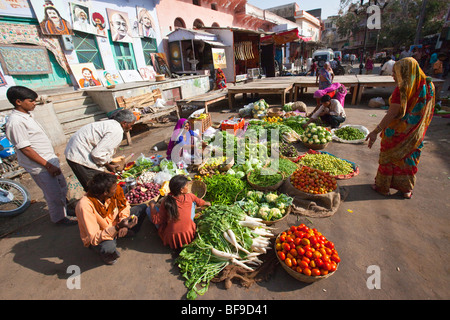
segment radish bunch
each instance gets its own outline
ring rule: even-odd
[[[127,200],[130,204],[138,204],[143,203],[157,197],[160,193],[159,189],[162,187],[160,185],[152,182],[148,182],[150,183],[139,184],[139,183],[131,190],[126,194],[126,198]]]

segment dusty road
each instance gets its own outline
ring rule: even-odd
[[[353,300],[404,299],[429,299],[446,300],[450,298],[450,257],[448,253],[450,225],[448,195],[450,184],[450,147],[450,119],[435,117],[427,133],[413,198],[407,201],[398,196],[384,197],[373,192],[371,188],[377,167],[379,140],[371,150],[365,145],[330,143],[326,151],[357,163],[360,167],[360,174],[352,179],[339,181],[339,185],[348,191],[348,196],[333,216],[326,218],[306,218],[292,215],[275,227],[280,231],[293,224],[304,223],[318,229],[336,244],[342,260],[338,271],[330,278],[308,285],[293,279],[279,266],[268,281],[255,284],[247,289],[236,284],[226,290],[222,283],[211,285],[207,293],[197,300],[256,300],[349,299]],[[1,234],[10,233],[0,240],[0,299],[125,299],[186,300],[186,289],[174,261],[175,254],[161,243],[154,227],[147,219],[136,237],[119,241],[121,257],[114,266],[105,266],[95,254],[82,246],[77,226],[57,227],[49,221],[41,191],[35,188],[33,182],[28,181],[33,199],[37,200],[26,213],[15,218],[0,221]],[[359,106],[346,105],[347,123],[363,125],[370,129],[374,128],[384,115],[385,110],[367,108],[368,98],[387,92],[369,92]],[[132,146],[122,146],[120,153],[154,154],[150,147],[169,137],[173,126],[173,122],[162,127],[151,129],[135,137]],[[220,112],[222,105],[212,109],[213,121],[218,121],[231,115]],[[375,270],[379,270],[379,287],[370,289],[370,279]],[[303,99],[311,110],[314,102],[308,94]],[[81,272],[78,283],[73,281],[74,269]],[[65,164],[64,171],[67,177],[71,172]],[[75,283],[80,285],[80,289],[69,289]],[[307,150],[302,146],[298,145],[299,150]]]

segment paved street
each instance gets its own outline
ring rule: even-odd
[[[450,298],[449,273],[450,257],[448,253],[450,219],[449,215],[448,192],[450,184],[449,118],[434,117],[426,136],[413,198],[407,201],[397,195],[386,197],[377,194],[370,188],[377,169],[379,140],[371,150],[365,145],[331,143],[325,151],[354,162],[360,166],[360,174],[348,180],[340,180],[338,185],[349,194],[334,215],[327,218],[308,218],[291,215],[275,226],[279,232],[294,224],[304,223],[319,230],[335,243],[342,260],[336,274],[329,278],[312,284],[304,284],[292,278],[279,266],[268,281],[255,284],[247,289],[236,284],[226,290],[223,283],[211,284],[207,293],[197,300],[263,300],[382,299],[431,299],[446,300]],[[95,254],[82,246],[77,226],[61,227],[53,225],[46,214],[46,206],[41,193],[30,180],[25,179],[35,201],[28,211],[15,218],[0,220],[0,231],[4,236],[0,241],[0,299],[123,299],[186,300],[186,288],[177,268],[174,264],[175,253],[162,245],[154,227],[147,219],[136,237],[119,241],[120,258],[114,266],[105,266]],[[382,96],[387,101],[389,91],[381,89],[368,89],[359,106],[346,105],[347,124],[359,124],[373,129],[385,114],[385,110],[367,108],[368,98]],[[174,122],[152,129],[134,136],[132,146],[122,146],[119,154],[152,155],[151,147],[170,136]],[[81,270],[80,289],[69,289],[67,283],[71,284],[73,270]],[[373,270],[380,270],[380,287],[375,289],[368,286]],[[219,121],[231,115],[220,112],[222,105],[211,109],[213,121]],[[311,90],[302,99],[311,111],[314,105]],[[64,162],[64,172],[67,177],[71,172]],[[305,147],[298,145],[299,150],[305,151]],[[64,161],[61,149],[59,158]]]

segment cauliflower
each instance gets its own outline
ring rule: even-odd
[[[261,206],[258,212],[259,216],[263,219],[266,220],[268,215],[270,211],[269,207],[267,206]]]
[[[282,218],[282,214],[280,210],[281,209],[275,208],[270,209],[270,212],[269,212],[272,217],[272,218],[277,219],[278,219]]]
[[[284,203],[280,202],[282,203],[278,203],[277,207],[279,208],[277,209],[281,209],[279,210],[284,209],[286,208],[284,207],[286,207]]]
[[[274,193],[270,193],[266,195],[266,198],[267,202],[271,203],[276,201],[276,200],[278,197],[279,196]]]

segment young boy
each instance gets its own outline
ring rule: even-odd
[[[67,186],[65,179],[61,171],[59,160],[55,154],[50,140],[40,125],[36,122],[32,113],[35,108],[38,94],[29,88],[21,86],[13,86],[8,89],[6,96],[14,108],[6,124],[6,135],[9,140],[15,147],[19,164],[29,173],[38,186],[42,189],[48,208],[51,221],[58,224],[72,225],[77,223],[76,217],[67,217],[67,206],[66,202]]]
[[[438,55],[438,59],[433,65],[433,76],[440,79],[442,78],[444,71],[444,67],[443,62],[445,61],[446,57],[444,54],[440,54]]]
[[[329,125],[333,128],[339,128],[340,124],[344,122],[346,118],[346,115],[343,107],[339,101],[335,99],[331,99],[330,95],[324,95],[321,99],[321,105],[314,110],[310,115],[310,120],[302,126],[306,128],[309,123],[316,121],[318,117],[324,122]]]

